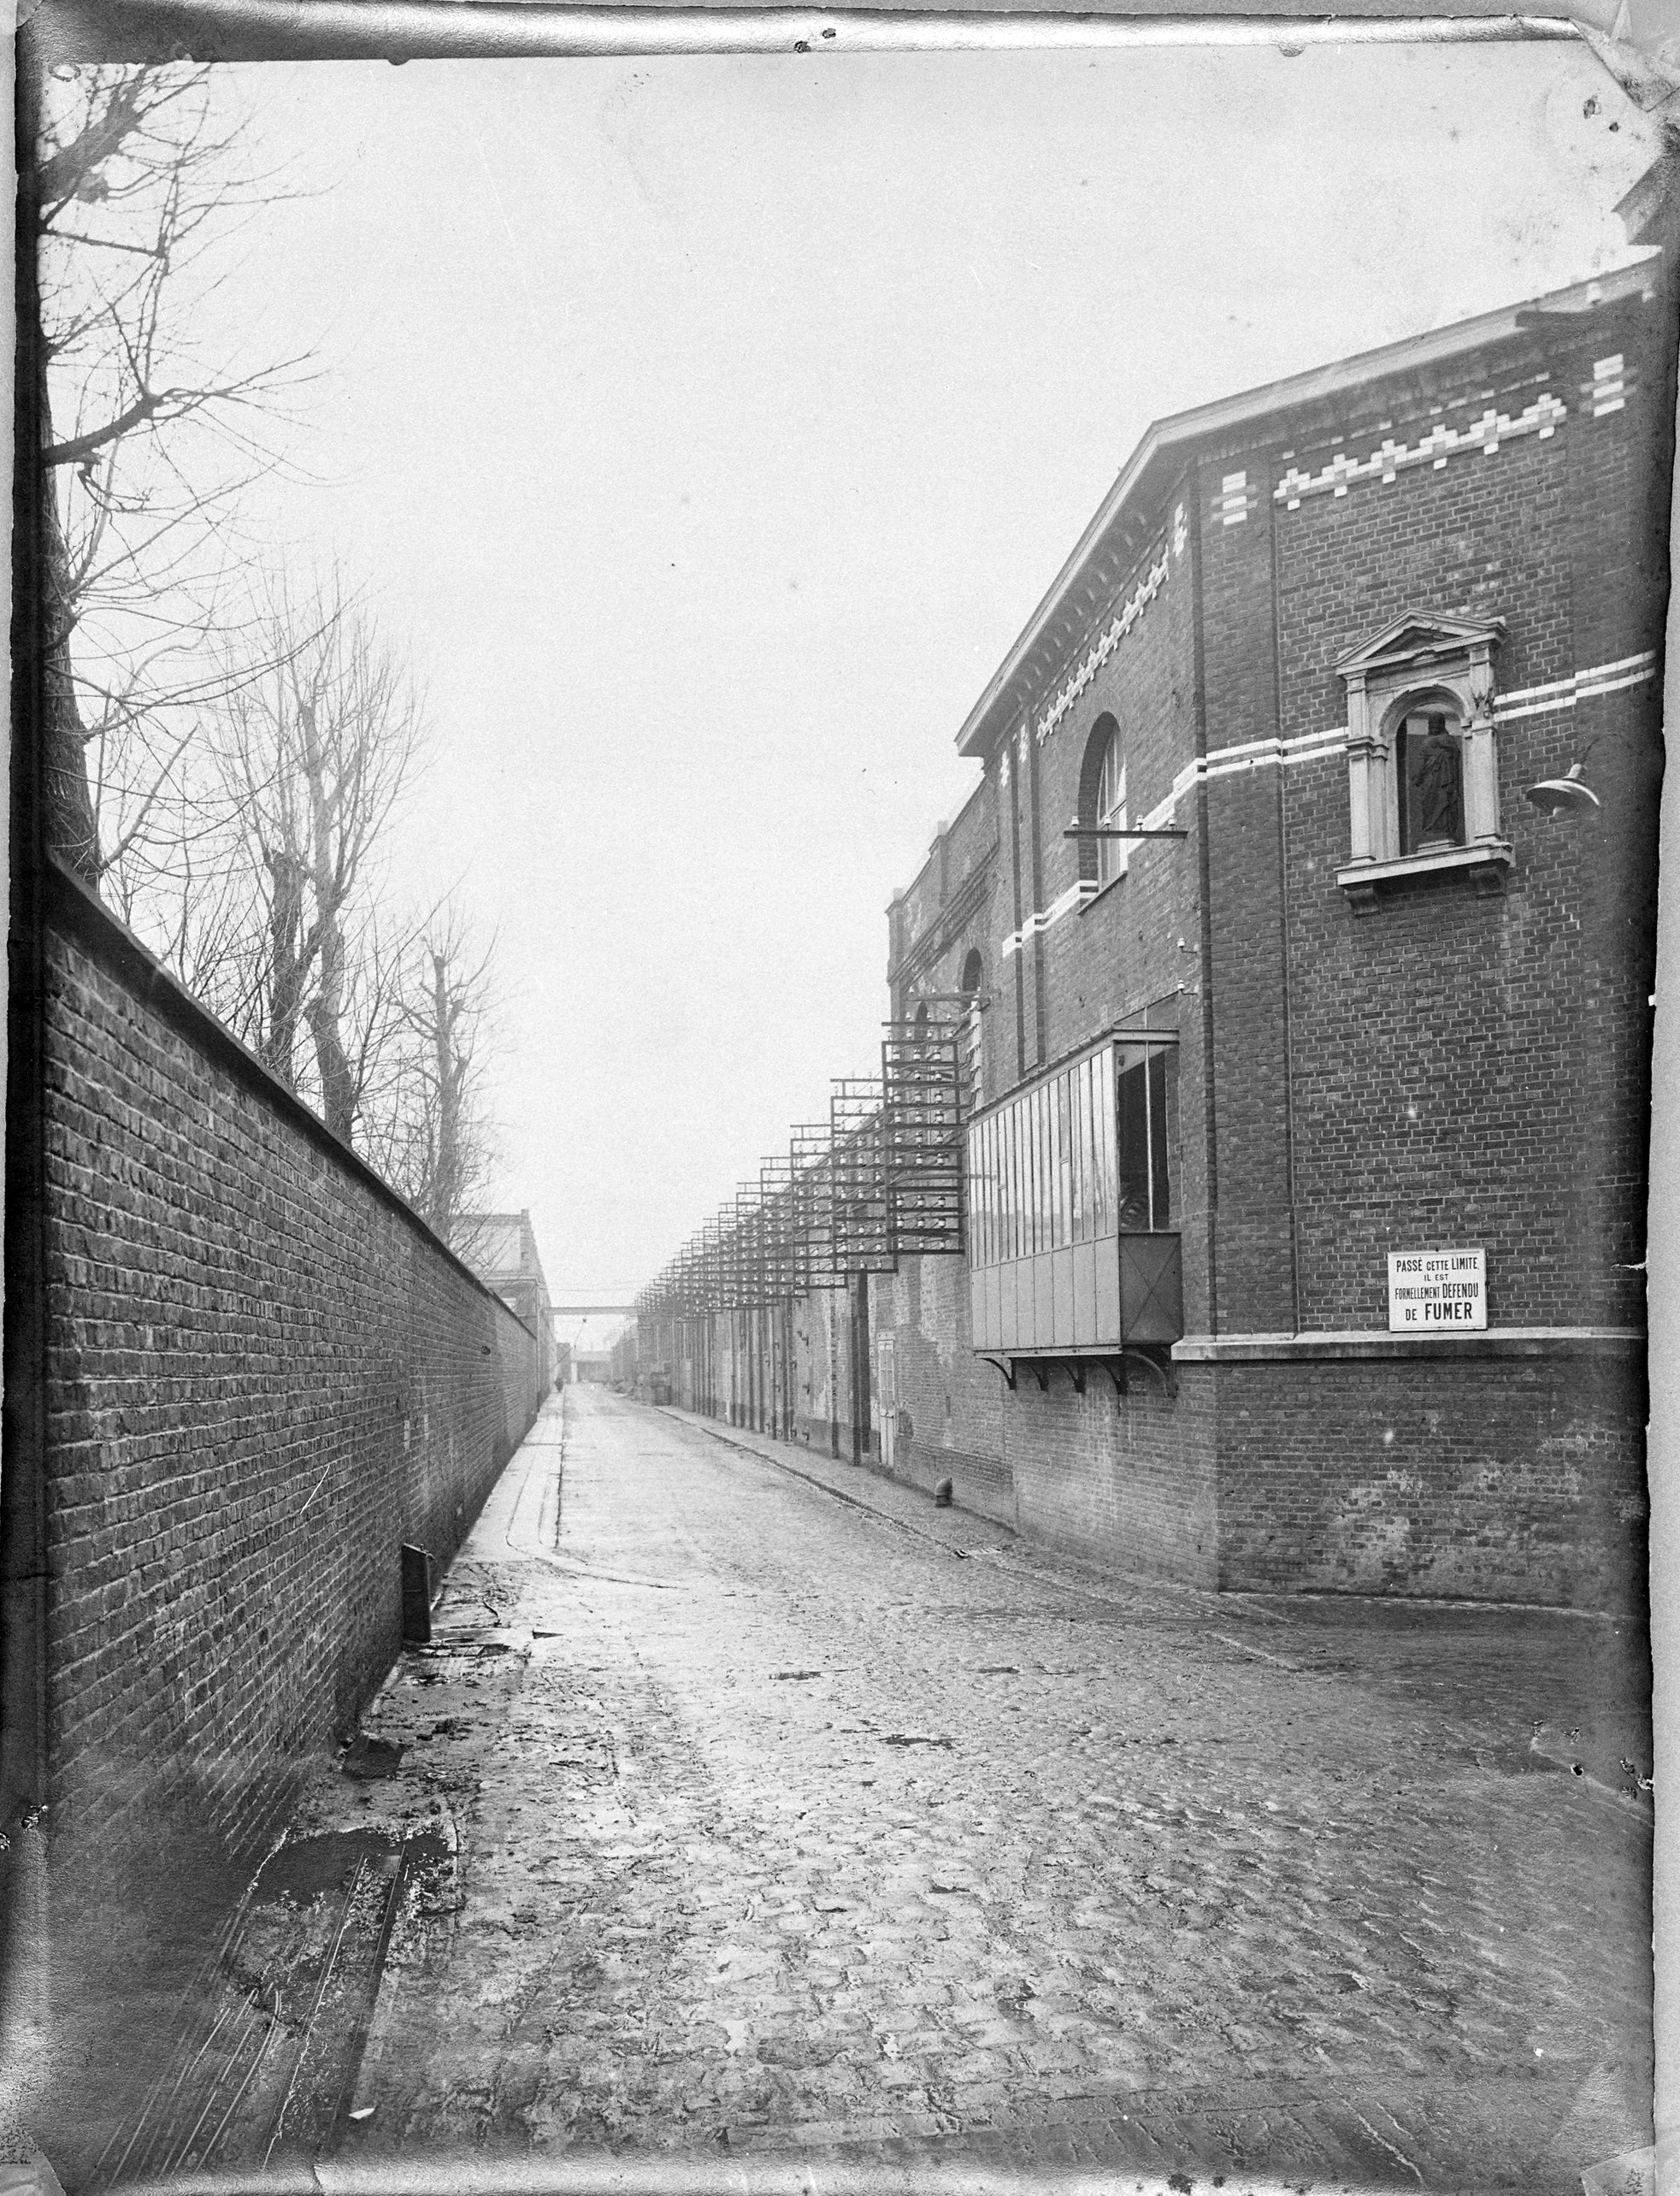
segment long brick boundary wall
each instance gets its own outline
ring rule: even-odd
[[[539,1406],[538,1341],[392,1190],[168,976],[89,893],[57,870],[50,876],[45,946],[46,1599],[49,1819],[65,1857],[142,1850],[168,1821],[239,1855],[260,1846],[312,1761],[350,1726],[401,1648],[400,1544],[424,1546],[439,1567],[453,1555]]]

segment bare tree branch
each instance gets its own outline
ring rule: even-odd
[[[196,355],[195,308],[216,282],[211,261],[246,213],[278,196],[273,180],[251,174],[246,122],[227,106],[226,78],[207,66],[119,66],[56,68],[46,80],[36,157],[20,177],[23,220],[38,238],[41,334],[38,354],[48,840],[92,883],[144,839],[159,788],[171,781],[192,740],[187,698],[168,682],[174,664],[154,656],[149,679],[133,676],[149,626],[162,619],[210,631],[230,551],[225,518],[242,479],[273,464],[247,422],[278,416],[309,362],[300,356],[253,366],[232,357],[210,365]],[[117,786],[139,789],[102,855],[101,811]],[[115,688],[127,697],[120,721],[97,709],[90,726],[80,698]],[[100,755],[99,784],[90,789],[85,758],[91,742]]]

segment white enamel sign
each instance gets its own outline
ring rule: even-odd
[[[1485,1331],[1487,1325],[1485,1251],[1480,1248],[1388,1254],[1389,1331],[1396,1332],[1443,1332]]]

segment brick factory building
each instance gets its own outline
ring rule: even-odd
[[[453,1247],[467,1264],[538,1338],[539,1390],[545,1392],[553,1384],[557,1373],[551,1304],[528,1209],[513,1213],[475,1213],[462,1214],[455,1227]]]
[[[958,735],[984,776],[889,916],[892,1018],[880,1080],[838,1089],[830,1119],[688,1249],[643,1302],[642,1364],[669,1372],[679,1402],[869,1462],[1113,1565],[1227,1588],[1345,1590],[1623,1607],[1643,1597],[1643,1250],[1668,473],[1669,315],[1654,262],[1176,416],[1151,428]]]

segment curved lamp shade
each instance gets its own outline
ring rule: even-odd
[[[1601,806],[1599,798],[1584,782],[1582,763],[1573,764],[1565,777],[1539,782],[1525,789],[1526,800],[1549,816],[1567,815],[1583,818],[1597,814]]]

